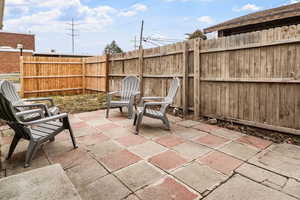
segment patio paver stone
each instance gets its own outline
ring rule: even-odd
[[[300,182],[297,181],[293,179],[289,179],[286,185],[283,190],[285,192],[298,198],[300,198]]]
[[[128,166],[137,162],[142,159],[140,157],[127,150],[121,150],[123,151],[116,152],[109,154],[104,157],[100,158],[98,158],[99,161],[112,172]]]
[[[259,138],[252,136],[246,135],[242,137],[235,141],[251,145],[255,147],[260,149],[264,149],[272,144],[272,142],[270,141]]]
[[[134,153],[144,159],[146,159],[153,156],[165,151],[169,150],[168,149],[152,141],[148,141],[148,142],[131,147],[128,148],[128,150]]]
[[[200,123],[201,122],[190,120],[183,120],[185,121],[181,121],[177,122],[178,125],[186,127],[191,127],[196,125]]]
[[[199,161],[204,164],[205,164],[214,169],[227,175],[229,175],[238,167],[244,162],[228,155],[220,152],[215,151],[215,152],[210,153],[207,155],[203,157],[198,160]]]
[[[245,163],[237,169],[236,172],[243,175],[244,176],[261,183],[265,185],[269,186],[275,189],[281,190],[284,185],[286,184],[287,180],[287,178],[274,173],[255,166]]]
[[[221,129],[221,127],[213,125],[202,123],[199,124],[192,127],[201,131],[208,132],[208,133],[216,130]]]
[[[149,186],[137,192],[137,194],[141,199],[146,200],[195,200],[199,198],[201,196],[196,193],[174,179],[168,176],[168,177],[162,179],[152,185]]]
[[[211,131],[211,133],[220,137],[226,138],[232,140],[238,139],[239,138],[243,136],[243,134],[239,132],[230,130],[225,128],[220,128],[222,129],[219,129]]]
[[[208,167],[209,166],[202,165],[196,162],[193,162],[193,163],[178,169],[173,172],[172,174],[180,180],[191,187],[196,190],[200,193],[213,189],[226,179],[227,177],[220,173]]]
[[[170,134],[171,135],[166,135],[158,138],[154,141],[168,148],[170,148],[185,142],[185,140],[181,138]]]
[[[110,139],[110,138],[103,134],[96,134],[92,135],[84,136],[78,138],[77,140],[79,144],[80,143],[88,146],[90,145],[99,144]]]
[[[133,146],[147,142],[148,141],[144,138],[140,136],[136,135],[132,135],[134,134],[126,136],[119,138],[115,140],[122,145],[127,147],[132,146]]]
[[[97,157],[103,157],[107,155],[108,154],[115,152],[121,151],[124,148],[112,140],[108,140],[110,141],[102,142],[103,143],[93,145],[88,147],[88,148],[91,152],[93,154]]]
[[[188,159],[191,160],[198,158],[212,151],[213,150],[203,145],[189,141],[184,143],[183,143],[174,147],[173,146],[173,150],[177,151],[179,154]]]
[[[187,161],[186,159],[182,157],[177,153],[173,151],[166,151],[150,158],[149,161],[151,163],[155,165],[164,170],[171,170],[177,168],[182,165],[186,163]]]
[[[180,126],[174,125],[173,129],[172,127],[171,127],[173,131],[174,134],[185,139],[187,139],[191,140],[199,138],[207,135],[207,133],[205,133],[205,132],[194,129],[182,127]]]
[[[91,183],[104,176],[108,174],[108,172],[95,160],[91,158],[84,161],[78,165],[67,170],[66,171],[67,174],[70,179],[77,189],[79,191],[83,190],[86,186],[87,184]]]
[[[101,126],[112,122],[108,121],[110,120],[104,119],[99,119],[99,116],[98,119],[90,120],[89,119],[86,123],[91,126],[94,127]]]
[[[135,191],[141,188],[154,182],[163,176],[165,174],[160,170],[159,170],[145,161],[142,161],[125,168],[115,172],[115,175],[132,190]]]
[[[202,137],[194,141],[196,142],[213,148],[216,148],[224,144],[229,141],[229,140],[222,137],[220,137],[213,135],[209,134],[207,135]]]
[[[232,178],[208,195],[204,200],[254,200],[252,199],[259,200],[266,200],[270,199],[275,200],[296,200],[296,199],[292,197],[273,189],[260,184],[245,178],[239,175],[234,175]]]
[[[107,175],[87,185],[85,189],[81,191],[80,190],[80,194],[84,199],[93,200],[120,200],[124,198],[130,194],[130,191],[116,178],[112,175]]]
[[[107,123],[94,127],[96,128],[102,132],[109,131],[112,129],[118,128],[121,127],[114,123]]]
[[[256,147],[247,146],[249,145],[233,142],[230,143],[219,149],[221,151],[228,154],[245,161],[252,157],[257,153],[259,152],[259,149],[254,148]]]
[[[129,129],[121,127],[121,125],[119,128],[119,126],[116,128],[112,128],[107,130],[103,130],[103,134],[104,134],[113,139],[120,138],[126,136],[134,134],[129,130]]]
[[[54,155],[49,155],[50,162],[53,164],[55,163],[59,163],[64,169],[72,167],[81,163],[86,159],[89,159],[90,157],[87,152],[83,149],[82,148],[78,148],[76,149],[71,150],[73,151],[64,152]]]
[[[285,144],[274,144],[272,145],[249,160],[249,162],[255,165],[280,174],[296,179],[300,182],[300,153],[299,155],[300,150],[300,146],[293,145],[284,143]]]

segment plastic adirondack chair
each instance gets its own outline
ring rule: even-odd
[[[11,102],[13,106],[16,111],[23,111],[38,108],[44,109],[43,110],[46,116],[51,116],[59,113],[59,108],[55,106],[52,98],[39,98],[21,99],[13,84],[6,80],[4,80],[0,82],[0,92]],[[24,121],[28,121],[39,118],[39,116],[37,113],[33,113],[23,116],[22,119]],[[46,104],[40,103],[31,103],[36,101],[40,102],[42,101],[46,101],[50,102],[50,106],[49,108]]]
[[[76,143],[69,120],[67,113],[64,113],[44,118],[44,111],[40,109],[34,109],[18,112],[14,108],[11,102],[0,92],[0,119],[5,120],[10,127],[14,130],[15,134],[12,141],[7,158],[7,160],[10,159],[20,139],[30,140],[26,154],[25,163],[25,167],[29,167],[32,160],[34,156],[41,144],[47,141],[53,141],[55,136],[60,133],[66,129],[68,129],[73,143],[74,148],[77,148]],[[22,116],[29,114],[37,114],[41,116],[41,119],[30,121],[25,122],[21,120]]]
[[[122,111],[122,107],[127,107],[128,109],[128,118],[131,119],[133,114],[133,109],[135,98],[136,96],[140,94],[140,79],[135,76],[126,76],[122,81],[122,86],[120,91],[112,92],[108,93],[107,100],[107,107],[106,118],[110,117],[109,116],[109,112],[110,108],[120,108],[121,113]],[[112,100],[112,96],[116,94],[120,94],[120,100],[118,101],[114,101]]]
[[[172,81],[166,97],[143,97],[141,102],[142,106],[137,108],[137,111],[135,115],[133,125],[135,126],[136,134],[140,133],[139,132],[139,127],[142,121],[143,116],[145,116],[156,119],[160,119],[168,129],[170,128],[170,124],[166,114],[167,109],[173,102],[177,93],[178,89],[180,86],[180,81],[177,77],[172,80]],[[159,110],[152,109],[154,105],[155,107],[160,106]],[[151,100],[161,100],[158,102],[159,101],[146,102],[144,101],[148,101]]]

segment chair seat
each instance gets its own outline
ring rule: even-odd
[[[160,112],[160,111],[152,109],[147,108],[144,114],[145,115],[147,116],[148,115],[155,117],[163,117],[163,113]],[[137,112],[139,113],[143,112],[143,107],[137,107]]]
[[[62,122],[58,121],[51,121],[49,122],[43,123],[36,125],[32,126],[31,129],[32,136],[35,141],[41,140],[45,138],[47,138],[57,132],[60,132],[60,130],[64,129],[63,124]]]
[[[129,103],[129,101],[110,101],[110,105],[113,106],[126,105],[130,104]]]

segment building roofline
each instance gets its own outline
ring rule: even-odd
[[[204,33],[208,33],[216,31],[224,30],[233,28],[262,23],[268,22],[276,20],[288,18],[298,16],[300,16],[300,3],[295,3],[293,4],[287,5],[270,9],[265,10],[256,12],[246,15],[238,17],[210,27],[204,29]]]
[[[32,33],[28,33],[16,32],[11,32],[3,30],[0,30],[0,34],[3,33],[11,34],[24,35],[30,35],[34,36],[36,35]]]

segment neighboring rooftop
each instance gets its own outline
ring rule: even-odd
[[[24,50],[35,50],[35,35],[31,34],[17,33],[8,32],[4,32],[0,31],[0,46],[8,46],[13,48],[17,48],[18,44],[22,44]]]
[[[204,33],[208,33],[218,31],[220,36],[225,36],[254,31],[283,26],[298,24],[300,23],[300,2],[292,4],[275,8],[261,11],[250,14],[229,20],[219,24],[204,29]]]
[[[48,57],[91,57],[95,55],[81,54],[70,54],[58,53],[54,52],[46,53],[36,52],[32,55],[34,56],[38,56],[43,57],[43,56]]]

